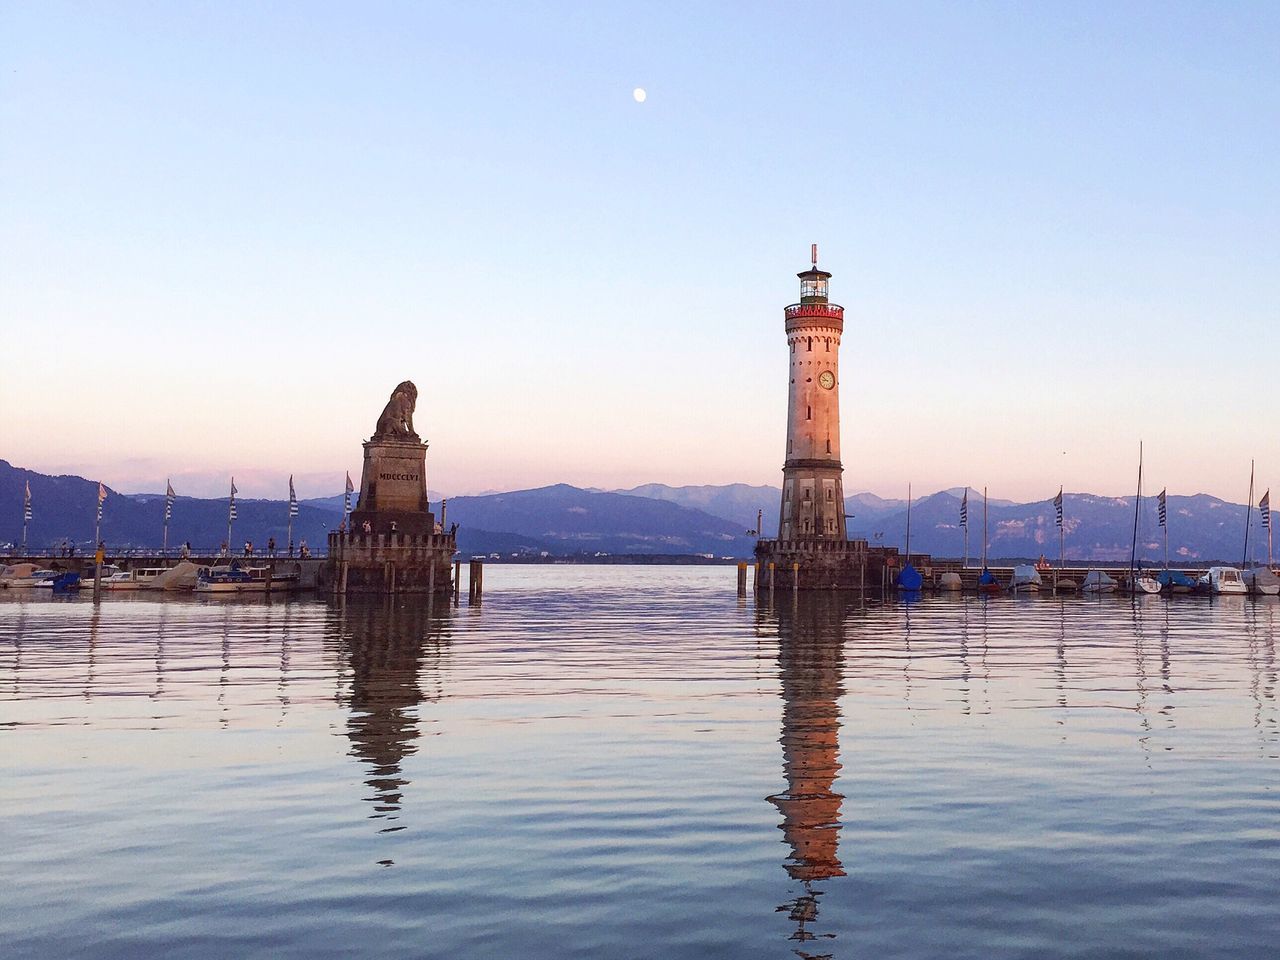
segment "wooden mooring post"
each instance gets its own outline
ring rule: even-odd
[[[737,593],[739,597],[745,597],[747,592],[747,562],[739,562],[737,570]]]
[[[771,605],[775,596],[776,565],[775,561],[768,564],[769,597]]]
[[[469,602],[474,603],[479,603],[482,597],[483,583],[483,561],[479,560],[472,560],[469,564]]]
[[[460,560],[455,560],[454,564],[452,589],[454,606],[458,605],[460,593],[460,568],[461,564]]]

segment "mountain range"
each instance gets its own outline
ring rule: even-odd
[[[751,556],[757,512],[762,511],[765,536],[775,533],[781,488],[740,484],[674,487],[655,483],[618,491],[590,490],[561,484],[536,489],[450,498],[446,521],[459,523],[459,549],[464,553],[579,555],[610,554],[707,554],[745,558]],[[92,543],[98,482],[76,476],[49,476],[0,462],[0,544],[20,542],[23,486],[30,481],[34,512],[27,539],[32,549],[55,548],[65,540],[87,549]],[[1167,497],[1171,562],[1198,565],[1215,559],[1238,564],[1242,558],[1246,508],[1208,495]],[[1071,493],[1064,496],[1066,550],[1069,561],[1127,561],[1133,534],[1133,498]],[[1058,557],[1058,538],[1053,501],[1019,503],[991,500],[988,504],[991,559]],[[965,538],[959,517],[962,487],[914,500],[910,511],[912,551],[954,558],[963,555]],[[111,547],[158,548],[162,537],[163,495],[110,493],[103,510],[102,537]],[[850,534],[886,545],[906,546],[907,502],[859,492],[846,499]],[[199,549],[216,547],[227,537],[227,500],[179,497],[174,504],[169,543],[173,547],[188,540]],[[287,505],[284,501],[240,499],[233,531],[235,544],[251,539],[260,549],[271,536],[283,548],[287,535]],[[342,495],[300,501],[293,538],[319,548],[342,518]],[[1140,555],[1153,563],[1163,561],[1164,546],[1154,497],[1148,497],[1139,519]],[[976,559],[982,552],[982,502],[969,494],[969,555]],[[1266,534],[1254,509],[1250,552],[1259,559],[1266,556]]]

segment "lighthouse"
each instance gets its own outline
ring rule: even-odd
[[[757,590],[853,590],[873,589],[883,580],[886,549],[871,549],[865,539],[850,539],[847,532],[841,456],[839,351],[843,329],[843,307],[829,300],[830,273],[817,267],[817,245],[812,245],[810,268],[800,273],[800,301],[784,308],[788,355],[788,415],[781,504],[777,539],[760,539],[755,546]]]
[[[843,542],[847,539],[840,450],[839,350],[843,324],[843,307],[829,301],[830,273],[817,267],[817,244],[811,247],[811,268],[800,273],[800,301],[785,307],[785,327],[789,353],[789,386],[786,448],[778,538],[780,542],[814,540]]]

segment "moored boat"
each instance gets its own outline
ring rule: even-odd
[[[72,571],[64,571],[57,576],[49,583],[54,593],[63,593],[76,591],[80,589],[81,585],[81,579],[80,574]]]
[[[236,565],[226,567],[201,568],[197,575],[193,592],[205,594],[233,594],[255,589],[251,576]],[[256,586],[256,590],[262,590],[265,584]]]
[[[45,580],[52,580],[58,572],[39,568],[36,564],[26,563],[21,563],[3,567],[0,571],[0,588],[13,588],[18,589],[35,587]]]
[[[1116,592],[1118,582],[1103,571],[1094,569],[1089,571],[1085,577],[1081,587],[1082,592],[1096,594]]]
[[[899,590],[906,591],[919,591],[923,584],[923,578],[919,571],[908,561],[895,578],[895,583]]]
[[[1027,564],[1014,566],[1009,586],[1010,592],[1038,592],[1042,584],[1040,572],[1035,566]]]
[[[1218,595],[1247,595],[1248,589],[1241,572],[1238,568],[1226,566],[1214,566],[1198,579],[1197,584],[1200,591]]]
[[[101,570],[100,583],[101,588],[114,591],[119,590],[134,590],[139,589],[141,585],[138,581],[134,572],[110,565],[104,565]]]
[[[984,594],[997,594],[1003,592],[1003,587],[988,568],[984,567],[981,572],[978,579],[977,586],[978,592]]]
[[[1135,594],[1158,594],[1161,590],[1161,586],[1157,579],[1143,572],[1139,571],[1136,575],[1131,578],[1130,585],[1131,592]]]
[[[1195,581],[1180,571],[1167,569],[1158,573],[1156,577],[1157,582],[1162,592],[1172,594],[1184,594],[1192,592],[1195,587]]]
[[[1259,567],[1242,572],[1242,577],[1250,593],[1262,596],[1273,596],[1280,595],[1280,579],[1269,567]]]
[[[274,572],[270,566],[261,566],[245,568],[252,581],[252,585],[247,589],[271,592],[287,592],[297,588],[300,579],[297,573],[282,573]]]

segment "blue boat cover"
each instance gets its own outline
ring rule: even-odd
[[[999,583],[994,576],[988,569],[984,568],[980,575],[978,582],[979,586],[986,586]]]
[[[899,589],[912,591],[921,589],[923,581],[922,575],[908,562],[902,569],[897,576],[896,583]]]
[[[1195,584],[1193,580],[1180,571],[1174,570],[1166,570],[1158,573],[1156,577],[1158,583],[1163,587],[1194,587]]]
[[[62,592],[77,589],[80,587],[81,578],[79,574],[71,571],[62,574],[55,578],[52,585],[55,592]]]

